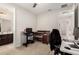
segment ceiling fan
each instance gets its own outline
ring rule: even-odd
[[[37,3],[34,3],[33,6],[34,9],[37,5]]]

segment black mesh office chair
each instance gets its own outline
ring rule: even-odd
[[[49,43],[50,45],[50,49],[51,51],[54,50],[54,53],[55,55],[60,53],[61,40],[61,37],[58,29],[53,29],[50,35]]]

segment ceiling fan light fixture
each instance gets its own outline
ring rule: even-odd
[[[61,8],[64,8],[68,6],[67,4],[63,4],[62,6],[61,4]]]
[[[37,5],[37,3],[34,3],[33,6],[34,9]]]

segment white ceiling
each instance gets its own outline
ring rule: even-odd
[[[35,14],[39,14],[45,12],[49,11],[47,10],[50,9],[55,10],[61,8],[61,5],[64,3],[37,3],[37,5],[34,9],[33,6],[34,3],[17,3],[15,4],[21,7],[26,9]]]

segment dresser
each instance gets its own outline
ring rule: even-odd
[[[13,42],[13,34],[0,34],[0,45],[3,45],[8,44]]]

